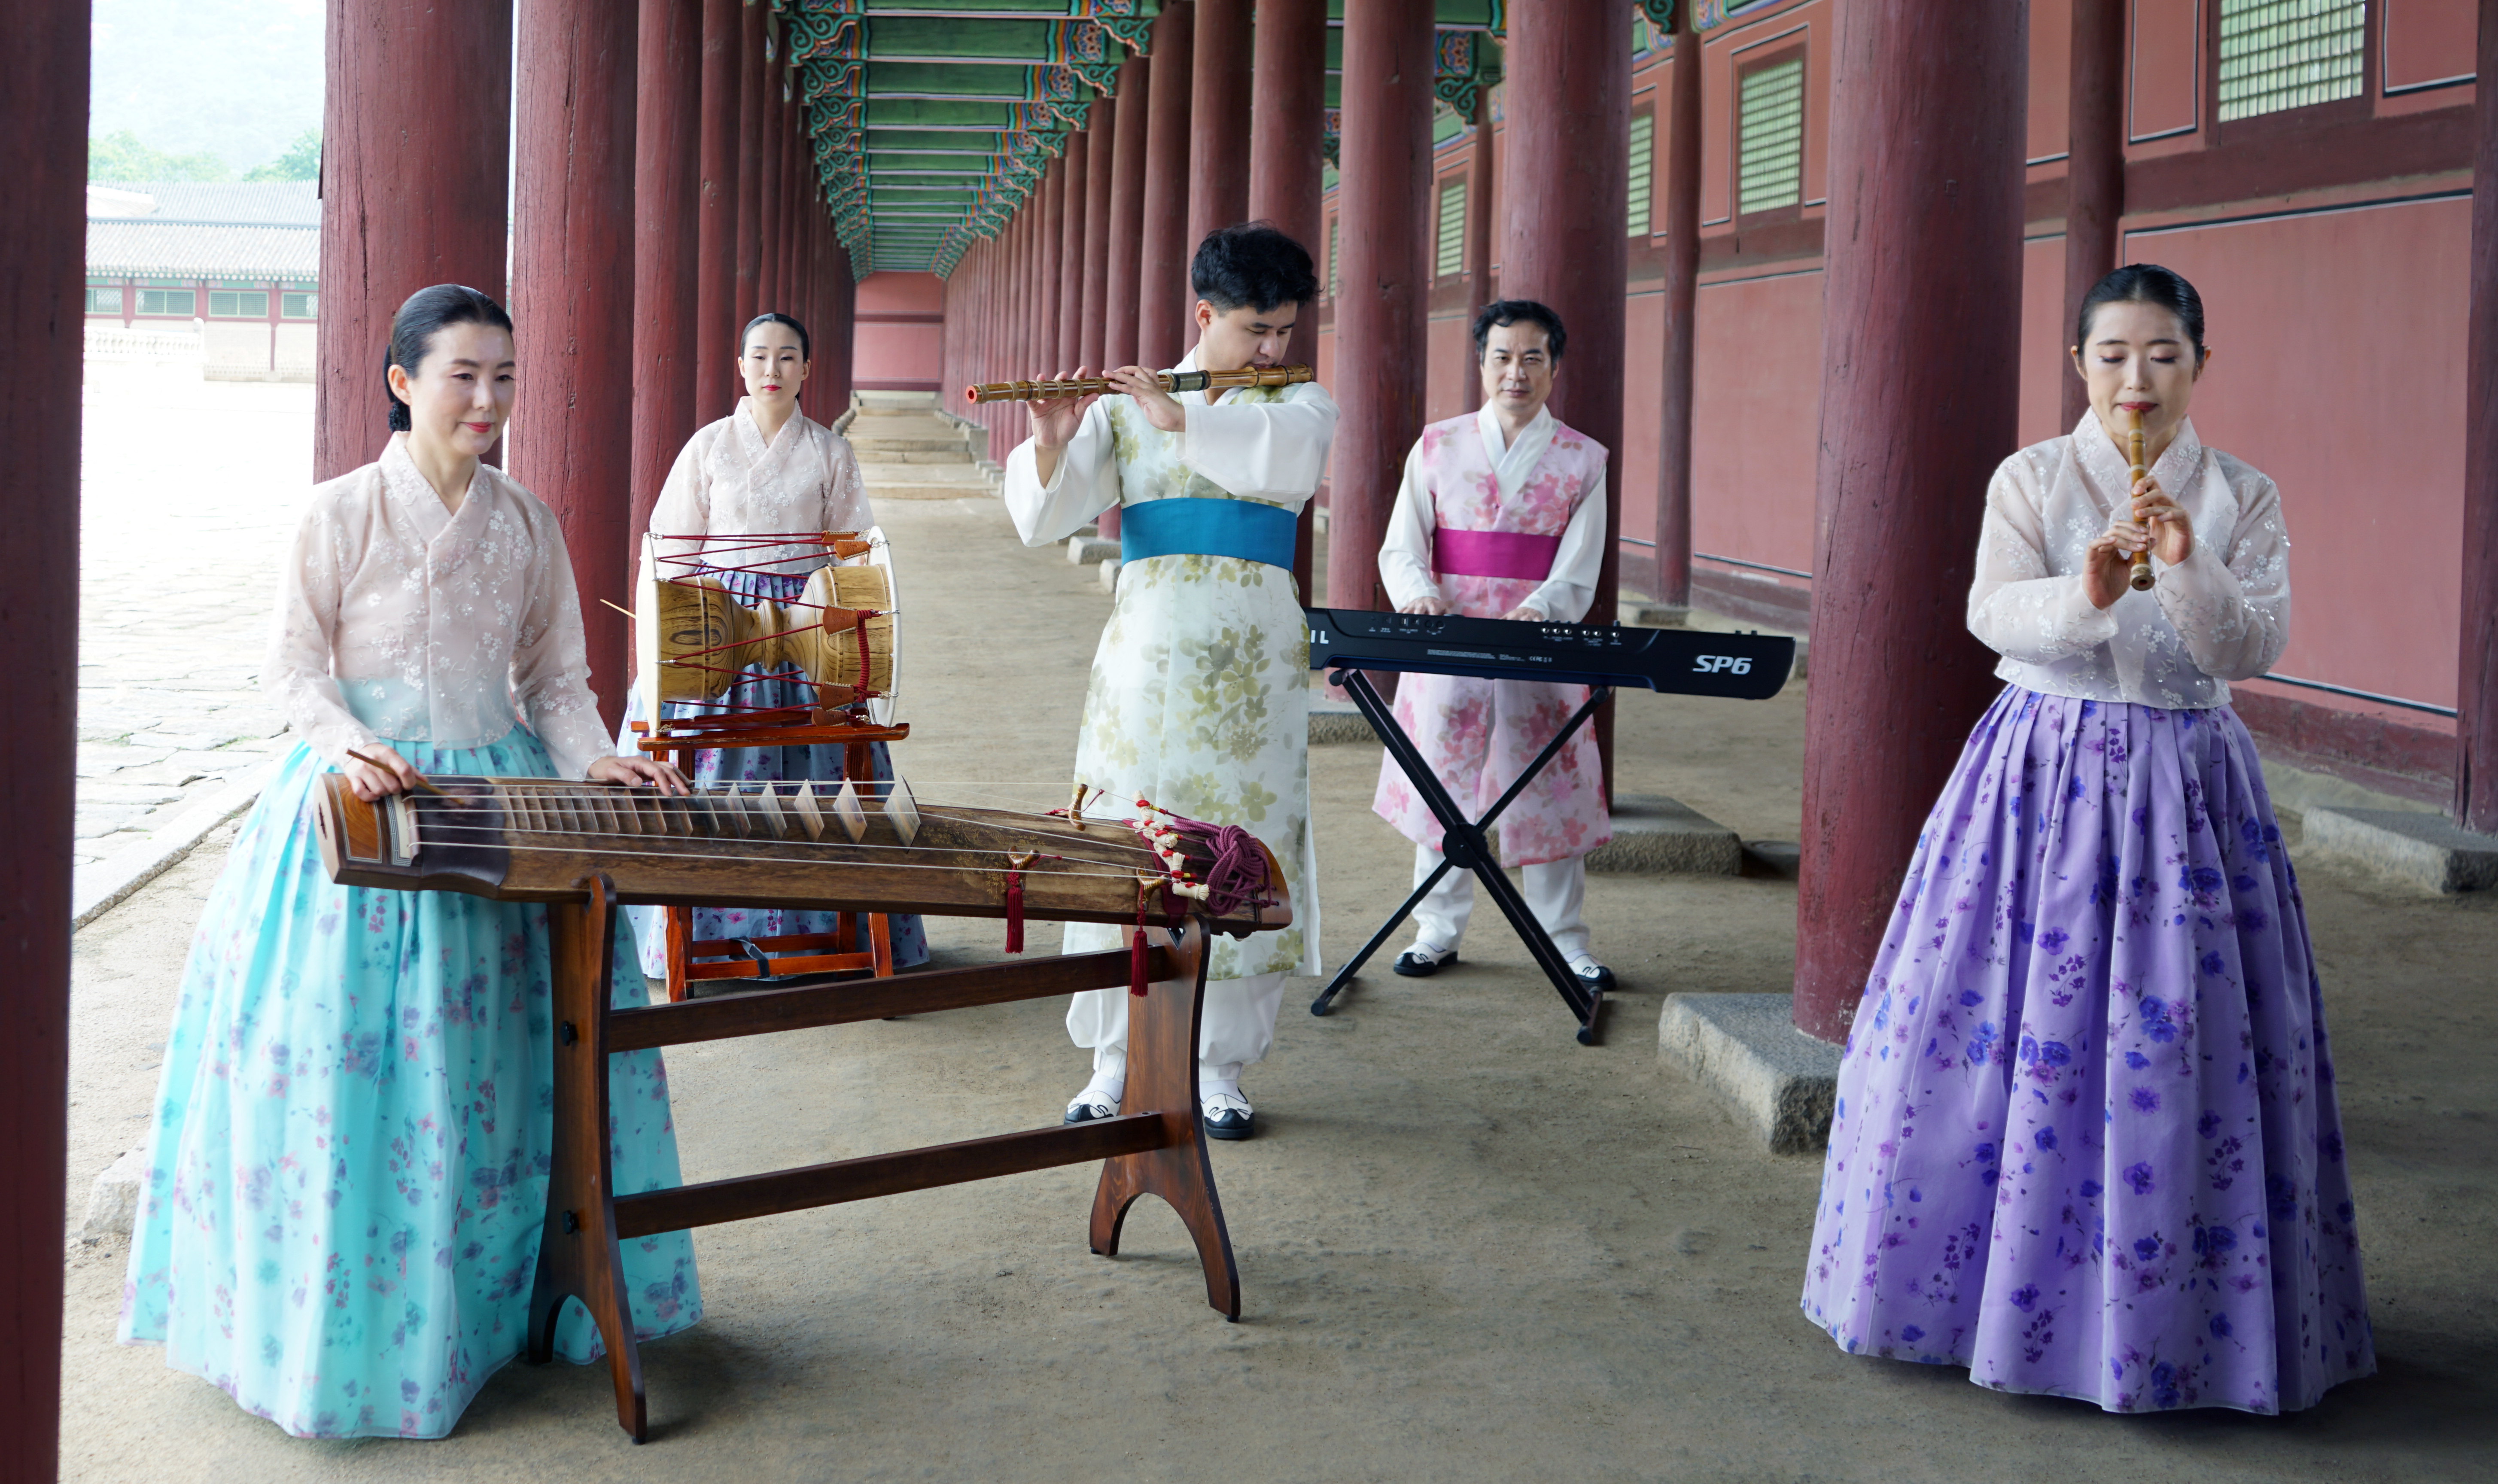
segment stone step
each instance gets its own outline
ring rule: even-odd
[[[879,444],[875,447],[860,447],[851,443],[851,451],[859,454],[859,468],[871,465],[960,465],[964,468],[972,468],[972,451],[958,443],[935,447],[894,447],[890,444]]]
[[[871,481],[867,489],[872,500],[978,500],[984,505],[995,504],[996,494],[985,485],[969,485],[904,484],[880,486]]]
[[[1659,1021],[1659,1060],[1676,1064],[1718,1096],[1773,1153],[1807,1153],[1825,1147],[1833,1115],[1841,1048],[1807,1036],[1792,1025],[1793,994],[1685,993],[1668,994]]]
[[[860,467],[862,477],[870,484],[912,484],[977,483],[985,484],[977,471],[977,467],[966,462],[899,464],[862,461]]]
[[[968,453],[968,442],[958,431],[945,428],[904,429],[870,429],[863,432],[854,425],[851,433],[848,436],[855,448],[951,449]]]
[[[2498,888],[2498,836],[2464,831],[2442,815],[2421,812],[2316,806],[2304,812],[2302,852],[2317,855],[2340,857],[2428,892],[2450,894]]]

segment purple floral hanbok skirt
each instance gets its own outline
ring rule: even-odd
[[[2333,1384],[2373,1373],[2375,1363],[2322,1001],[2300,900],[2250,737],[2234,713],[2089,701],[2007,688],[1980,723],[1926,823],[1843,1055],[1802,1307],[1849,1352],[1968,1368],[1978,1385],[2084,1400],[2120,1413],[2213,1405],[2267,1413],[2307,1407]]]
[[[839,780],[846,776],[846,752],[840,745],[705,750],[696,753],[692,779],[700,784]],[[833,932],[836,913],[725,906],[697,908],[692,912],[691,938],[718,940]],[[807,687],[789,681],[764,678],[761,670],[750,668],[721,704],[664,702],[669,719],[692,718],[733,710],[813,705],[814,696]],[[806,577],[733,571],[706,571],[743,601],[793,601],[803,594]],[[644,974],[656,979],[666,975],[666,936],[662,907],[634,907],[627,910],[639,941]],[[887,918],[889,940],[896,967],[917,966],[929,958],[924,926],[918,915],[894,915]],[[885,743],[870,743],[873,778],[887,782],[895,777]],[[637,756],[630,724],[642,719],[639,690],[633,695],[620,738],[620,750]]]

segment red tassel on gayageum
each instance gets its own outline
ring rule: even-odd
[[[1148,954],[1145,931],[1141,923],[1134,932],[1132,942],[1130,993],[1135,997],[1145,997],[1147,993]]]
[[[1021,871],[1011,871],[1006,874],[1005,903],[1006,907],[1006,936],[1005,952],[1017,955],[1024,952],[1024,897]]]

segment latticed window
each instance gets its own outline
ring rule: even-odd
[[[1643,113],[1632,116],[1629,129],[1627,235],[1634,238],[1649,236],[1651,229],[1653,114]]]
[[[90,278],[84,290],[84,311],[89,314],[105,313],[118,315],[122,307],[122,289],[118,281]]]
[[[1338,271],[1340,237],[1340,218],[1329,224],[1328,239],[1329,242],[1327,274],[1328,292],[1330,298],[1335,297],[1340,291],[1340,280]]]
[[[1797,56],[1749,72],[1741,81],[1739,95],[1738,211],[1744,215],[1800,204],[1802,199],[1804,125],[1804,58]]]
[[[1466,184],[1461,178],[1444,183],[1439,190],[1435,246],[1435,274],[1443,277],[1464,272],[1464,245],[1466,204]]]
[[[208,318],[266,318],[268,311],[268,294],[264,291],[237,291],[211,290],[208,294]]]
[[[2227,121],[2355,97],[2362,92],[2366,0],[2220,0],[2219,120]]]

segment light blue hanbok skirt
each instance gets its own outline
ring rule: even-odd
[[[339,887],[324,870],[310,810],[326,763],[299,743],[242,824],[191,949],[165,1054],[117,1338],[166,1345],[168,1365],[206,1378],[293,1436],[445,1436],[489,1376],[522,1351],[546,1203],[554,1107],[546,910],[453,893]],[[611,1149],[618,1195],[681,1184],[662,1059],[650,1050],[611,1057]],[[688,1328],[702,1314],[689,1236],[681,1231],[624,1243],[622,1255],[637,1336],[645,1340]],[[554,776],[542,744],[518,726],[494,744],[466,750],[389,742],[425,773]],[[595,1327],[576,1301],[557,1325],[558,1353],[580,1364],[602,1355]],[[611,1003],[647,1003],[632,941],[619,936]]]

